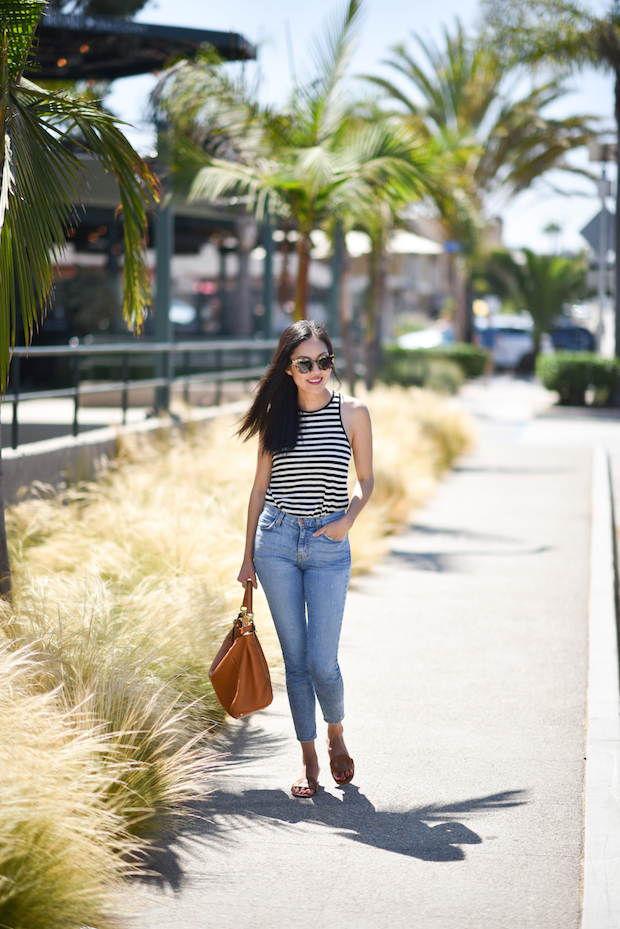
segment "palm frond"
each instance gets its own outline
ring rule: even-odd
[[[14,121],[19,121],[21,144],[28,149],[29,174],[22,173],[22,185],[39,186],[39,197],[26,202],[42,205],[46,188],[41,182],[42,177],[49,185],[48,198],[53,200],[53,209],[66,221],[85,188],[86,174],[80,159],[70,152],[62,142],[74,128],[78,134],[76,139],[86,154],[93,155],[117,181],[123,220],[125,243],[124,284],[124,315],[128,324],[139,331],[150,302],[147,267],[145,263],[146,205],[158,199],[158,183],[143,160],[139,157],[118,127],[118,120],[96,105],[73,95],[53,94],[23,79],[11,94]],[[62,246],[54,236],[51,245],[54,249]]]
[[[508,64],[523,63],[532,64],[550,62],[569,69],[590,64],[600,64],[602,59],[609,64],[620,60],[620,39],[616,29],[607,29],[612,23],[604,18],[599,19],[584,5],[566,0],[481,0],[481,20],[487,42],[500,49]]]
[[[29,39],[20,31],[14,46],[7,28],[3,34],[3,51],[0,73],[2,175],[0,182],[0,387],[4,388],[7,382],[11,350],[15,341],[17,312],[21,313],[25,334],[30,335],[45,314],[53,288],[54,266],[65,244],[65,230],[75,217],[75,211],[86,185],[87,173],[83,161],[64,144],[69,132],[77,130],[84,151],[95,156],[116,179],[123,213],[126,250],[124,272],[124,310],[126,320],[138,330],[150,301],[147,270],[144,257],[146,224],[145,205],[148,197],[157,198],[157,182],[118,128],[116,119],[96,105],[74,96],[43,90],[20,75],[29,51],[34,26],[32,18]],[[6,3],[0,12],[10,21],[10,4]],[[36,2],[23,3],[32,10],[38,9]]]
[[[361,79],[369,82],[383,90],[387,97],[402,104],[410,114],[417,115],[421,112],[421,107],[395,84],[382,77],[364,74],[357,76]]]
[[[349,0],[343,15],[333,17],[322,33],[315,36],[311,42],[311,54],[314,70],[296,90],[292,101],[293,121],[300,133],[306,136],[308,145],[319,144],[336,132],[346,113],[348,104],[343,83],[343,79],[352,57],[360,26],[361,0]],[[301,145],[299,137],[293,144]]]
[[[5,38],[3,45],[3,58],[6,62],[6,72],[9,81],[14,82],[19,80],[29,53],[35,28],[46,5],[45,0],[0,0],[0,32]]]

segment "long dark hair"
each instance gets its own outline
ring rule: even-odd
[[[333,355],[333,347],[327,328],[321,323],[311,320],[301,320],[287,327],[281,335],[277,349],[267,370],[256,389],[253,401],[242,421],[237,433],[247,440],[256,434],[260,436],[261,447],[264,452],[276,452],[291,449],[296,445],[299,427],[298,391],[292,376],[287,373],[292,352],[303,342],[313,337],[322,341]]]

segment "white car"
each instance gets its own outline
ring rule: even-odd
[[[531,321],[518,316],[498,315],[491,320],[489,325],[478,330],[480,343],[483,347],[491,349],[495,367],[500,368],[513,369],[518,368],[525,356],[533,352],[534,346]]]
[[[401,348],[410,350],[419,349],[429,349],[453,343],[454,337],[451,330],[448,329],[435,327],[421,330],[412,331],[405,334],[398,338],[397,343]]]

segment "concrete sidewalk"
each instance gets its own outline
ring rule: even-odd
[[[319,793],[311,800],[293,799],[289,789],[300,765],[284,692],[278,691],[271,709],[227,727],[228,764],[212,779],[214,791],[202,806],[203,821],[161,857],[161,879],[131,888],[129,924],[137,929],[248,929],[256,927],[313,929],[327,925],[421,929],[576,929],[580,924],[587,657],[592,445],[604,432],[611,450],[620,452],[620,422],[603,423],[593,441],[589,421],[573,420],[567,439],[562,415],[536,419],[550,401],[537,387],[501,379],[467,389],[462,400],[479,418],[482,439],[477,450],[451,473],[409,532],[393,539],[391,556],[370,575],[356,580],[349,595],[341,654],[347,701],[346,735],[357,769],[354,784],[341,790],[332,782],[325,752]]]

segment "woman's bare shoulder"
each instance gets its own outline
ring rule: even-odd
[[[340,393],[341,401],[343,408],[343,410],[350,414],[348,415],[359,416],[369,415],[368,407],[362,401],[357,398]]]

